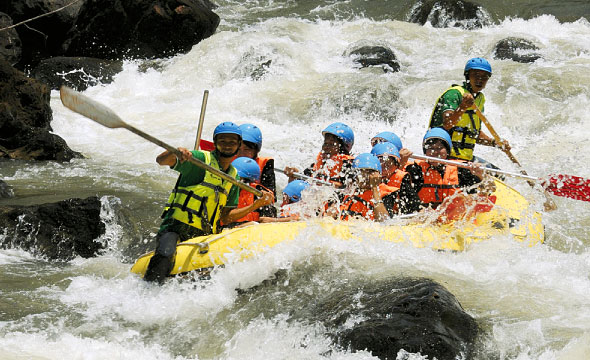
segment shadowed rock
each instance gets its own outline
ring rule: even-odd
[[[22,42],[22,57],[20,62],[15,66],[21,70],[30,65],[34,66],[42,59],[49,57],[62,55],[65,51],[63,46],[69,32],[73,26],[81,6],[87,0],[81,0],[56,12],[31,21],[17,27],[16,28]],[[0,11],[9,15],[15,24],[42,15],[46,14],[70,4],[74,0],[22,0],[8,1],[4,0],[0,2]]]
[[[502,60],[506,60],[506,59],[521,63],[531,63],[542,57],[536,52],[540,48],[530,41],[525,39],[519,38],[509,37],[498,42],[495,47],[493,54],[494,58]]]
[[[16,64],[20,60],[22,51],[21,41],[19,36],[16,30],[13,28],[4,31],[0,31],[0,58],[5,60],[12,65]],[[0,12],[0,29],[8,27],[13,25],[12,20],[8,15]]]
[[[7,183],[2,180],[0,180],[0,198],[6,198],[13,197],[14,195]]]
[[[57,57],[43,60],[32,70],[31,76],[44,83],[52,89],[59,89],[62,85],[66,85],[78,91],[82,91],[91,86],[113,82],[114,75],[122,71],[122,63],[114,61],[83,57]]]
[[[489,25],[492,23],[490,15],[480,6],[469,1],[457,0],[428,0],[424,1],[418,1],[411,10],[408,16],[408,22],[417,23],[423,25],[428,21],[434,28],[460,27],[466,29],[474,29]]]
[[[398,72],[400,68],[399,63],[393,51],[390,49],[383,46],[363,46],[352,51],[347,55],[353,57],[353,61],[363,67],[381,67],[384,72]]]
[[[107,59],[136,58],[157,58],[189,51],[193,45],[210,36],[215,32],[220,20],[212,10],[215,6],[207,0],[111,0],[109,6],[105,6],[104,0],[87,0],[81,9],[74,28],[71,33],[71,38],[66,44],[68,56],[87,56]]]
[[[13,68],[5,60],[0,60],[0,158],[8,158],[28,160],[49,160],[68,161],[75,157],[82,157],[79,153],[72,151],[67,145],[63,139],[56,135],[50,133],[51,129],[52,112],[50,106],[50,91],[47,86],[33,79],[27,77],[21,72]]]
[[[360,289],[346,290],[332,294],[313,309],[313,313],[318,314],[329,329],[346,329],[337,331],[333,335],[341,346],[355,350],[367,350],[381,359],[395,359],[400,350],[416,353],[441,360],[452,360],[464,353],[468,359],[479,328],[474,319],[465,312],[455,297],[441,285],[429,279],[405,279],[389,279],[379,283],[368,283]],[[345,325],[355,319],[362,319],[353,325]]]
[[[20,248],[38,255],[54,260],[70,260],[78,256],[86,258],[96,256],[106,246],[97,240],[105,231],[105,226],[100,217],[101,202],[97,197],[90,197],[85,199],[74,198],[54,203],[29,206],[0,206],[0,227],[6,230],[6,236],[0,238],[0,247],[5,248]]]

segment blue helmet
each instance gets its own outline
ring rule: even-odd
[[[379,143],[374,146],[371,151],[371,155],[372,154],[376,156],[385,155],[395,156],[399,161],[400,157],[400,156],[399,152],[397,148],[394,144],[387,142],[382,142],[384,143]]]
[[[248,142],[255,144],[257,151],[260,151],[262,144],[262,133],[260,129],[256,125],[250,124],[244,124],[239,126],[239,127],[242,132],[242,140]]]
[[[232,165],[236,168],[237,172],[241,179],[246,179],[252,181],[259,181],[261,173],[260,168],[257,162],[251,158],[245,157],[239,157],[232,161]]]
[[[361,153],[354,159],[353,164],[353,168],[360,169],[368,169],[375,170],[381,172],[382,168],[381,169],[381,164],[378,158],[374,155],[370,153]]]
[[[287,195],[289,197],[290,201],[294,203],[298,202],[301,198],[301,193],[302,191],[310,186],[310,184],[302,180],[295,180],[289,183],[288,183],[286,187],[284,188],[283,193]]]
[[[396,146],[397,150],[399,150],[403,147],[401,139],[394,133],[389,131],[385,131],[378,134],[374,136],[371,140],[378,138],[384,139],[385,141],[393,144]]]
[[[467,62],[464,69],[464,73],[467,77],[468,71],[473,69],[478,70],[482,70],[488,72],[491,77],[492,73],[492,69],[491,66],[489,62],[483,58],[482,58],[476,57],[478,58],[473,58],[467,61]]]
[[[447,150],[450,154],[452,143],[451,138],[447,131],[442,128],[430,128],[426,133],[423,139],[423,148],[427,140],[434,139],[439,139],[443,140],[447,148]]]
[[[340,122],[336,122],[331,124],[322,131],[322,135],[325,135],[327,133],[331,134],[339,138],[344,144],[346,151],[350,152],[354,143],[354,134],[352,129],[347,125]]]
[[[214,129],[213,138],[214,142],[216,137],[216,136],[220,134],[235,134],[239,135],[240,139],[242,138],[242,132],[240,128],[235,124],[232,122],[222,122]]]

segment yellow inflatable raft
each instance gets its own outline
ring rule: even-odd
[[[430,222],[416,222],[417,218],[393,220],[384,224],[365,221],[352,221],[346,222],[323,218],[305,221],[278,223],[257,224],[240,228],[228,229],[219,234],[199,237],[178,244],[174,267],[171,274],[178,274],[225,264],[230,257],[234,261],[241,261],[283,242],[295,240],[305,229],[305,236],[329,236],[346,240],[378,239],[386,241],[410,244],[418,248],[427,247],[439,250],[463,251],[471,243],[487,240],[500,235],[510,235],[516,240],[532,246],[544,242],[544,231],[540,214],[531,210],[529,202],[515,190],[497,179],[495,193],[496,201],[492,210],[478,215],[467,222],[440,225]],[[130,270],[134,273],[144,274],[153,251],[139,258]]]

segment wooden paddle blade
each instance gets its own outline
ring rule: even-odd
[[[199,146],[201,150],[208,151],[213,151],[215,150],[215,146],[213,142],[202,139],[200,139]]]
[[[63,105],[71,110],[95,121],[106,127],[115,128],[126,127],[127,124],[116,114],[111,109],[68,87],[62,86],[60,89],[60,97]]]
[[[548,183],[545,184],[547,190],[556,195],[573,199],[590,202],[590,179],[586,179],[581,177],[561,174],[549,175]]]

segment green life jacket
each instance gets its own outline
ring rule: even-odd
[[[473,150],[474,148],[481,129],[481,120],[477,115],[474,107],[470,107],[463,114],[456,125],[449,130],[452,142],[452,147],[450,157],[460,159],[471,161],[473,158]],[[467,91],[462,85],[454,85],[445,91],[437,101],[430,118],[429,127],[430,129],[436,108],[443,95],[450,90],[458,90],[462,97]],[[480,91],[475,98],[475,105],[482,110],[485,103],[485,96]]]
[[[229,182],[206,170],[203,181],[197,184],[185,187],[181,186],[176,186],[169,198],[168,202],[166,205],[165,212],[172,211],[171,217],[177,220],[201,230],[207,233],[217,233],[218,226],[221,210],[227,204],[227,198],[233,185]],[[205,163],[214,168],[221,170],[216,158],[207,151],[203,151],[205,158]],[[227,175],[237,179],[237,170],[231,165]]]

